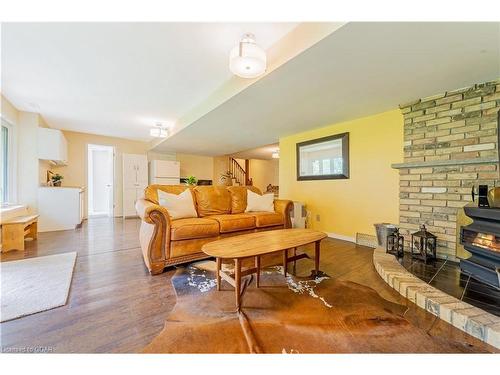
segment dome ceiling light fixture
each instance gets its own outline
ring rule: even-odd
[[[265,51],[260,47],[256,43],[254,34],[248,33],[243,35],[241,40],[238,45],[231,50],[229,58],[229,67],[232,73],[243,78],[255,78],[265,73],[267,64],[267,59]]]
[[[168,137],[168,129],[161,123],[157,123],[154,127],[150,129],[150,136],[160,138],[164,138]]]

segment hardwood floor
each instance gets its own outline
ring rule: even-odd
[[[138,240],[138,231],[140,223],[138,219],[117,219],[100,218],[89,220],[79,230],[44,233],[40,233],[37,241],[27,242],[25,252],[14,251],[0,255],[1,262],[19,259],[74,251],[78,253],[68,304],[61,307],[0,324],[1,346],[2,351],[24,351],[28,349],[62,353],[75,352],[85,353],[102,352],[138,352],[161,331],[166,317],[177,302],[170,280],[176,270],[172,268],[160,275],[150,276],[143,262]],[[377,274],[372,263],[372,249],[347,242],[327,238],[322,243],[321,262],[320,269],[333,277],[356,282],[373,288],[385,299],[409,306],[405,316],[414,324],[428,331],[429,335],[437,335],[492,351],[493,349],[445,323],[406,300],[388,286]],[[297,273],[307,275],[310,271],[308,261],[297,261]],[[305,250],[314,255],[313,246]]]
[[[174,272],[173,270],[154,277],[150,276],[143,263],[138,241],[138,229],[141,221],[134,219],[114,219],[100,218],[87,221],[79,230],[44,233],[40,233],[38,241],[28,242],[25,257],[39,256],[74,251],[78,253],[68,304],[62,307],[0,324],[2,348],[46,347],[49,351],[64,352],[131,352],[138,351],[150,341],[163,327],[165,317],[175,304],[176,297],[169,281]],[[1,255],[1,261],[24,258],[22,252],[11,252]]]

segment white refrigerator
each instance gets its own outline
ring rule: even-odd
[[[180,161],[153,160],[150,162],[149,175],[150,184],[172,185],[176,185],[180,184]]]

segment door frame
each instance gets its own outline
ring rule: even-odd
[[[87,163],[87,203],[86,207],[87,211],[87,217],[114,217],[115,199],[115,190],[116,186],[115,179],[115,147],[110,145],[90,144],[90,142],[87,146],[87,155],[86,159]],[[110,167],[112,172],[110,195],[108,211],[107,213],[93,213],[91,207],[91,203],[93,203],[93,196],[92,179],[93,181],[92,158],[91,150],[102,150],[106,151],[111,152],[111,163]]]

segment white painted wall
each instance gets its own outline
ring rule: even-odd
[[[35,113],[25,112],[19,112],[18,116],[17,133],[18,147],[17,168],[18,172],[17,179],[18,190],[17,199],[19,203],[28,205],[29,213],[36,213],[37,211],[39,176],[39,162],[37,152],[37,129],[39,125],[39,115]]]

